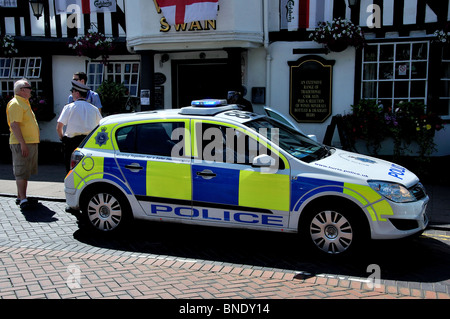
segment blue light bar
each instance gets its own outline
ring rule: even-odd
[[[192,107],[193,106],[212,107],[222,106],[227,105],[227,100],[223,99],[205,99],[201,100],[195,100],[191,102]]]

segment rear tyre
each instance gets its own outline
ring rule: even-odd
[[[91,189],[86,196],[82,206],[82,210],[85,223],[92,229],[105,233],[116,233],[125,228],[128,223],[129,223],[131,214],[128,203],[124,196],[115,189],[111,188],[96,187],[96,189]]]

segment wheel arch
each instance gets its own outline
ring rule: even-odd
[[[80,200],[79,198],[80,206],[81,211],[85,207],[86,203],[89,199],[89,194],[92,194],[94,190],[100,189],[103,191],[108,191],[114,192],[114,194],[121,197],[124,202],[129,213],[130,217],[134,217],[131,211],[131,205],[128,198],[120,187],[112,183],[101,181],[103,182],[97,182],[91,183],[85,186],[80,195]]]
[[[314,211],[317,207],[325,205],[335,206],[341,208],[346,208],[346,212],[348,212],[358,223],[362,229],[363,232],[369,239],[371,232],[370,224],[367,216],[362,207],[349,198],[344,197],[336,195],[326,195],[317,197],[309,201],[303,208],[299,217],[297,228],[298,232],[300,232],[305,221]]]

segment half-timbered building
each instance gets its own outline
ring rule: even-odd
[[[362,99],[375,99],[387,107],[395,105],[400,101],[421,101],[448,121],[450,117],[450,56],[446,47],[435,43],[434,31],[446,29],[450,16],[449,1],[413,0],[220,0],[216,19],[169,26],[155,0],[117,0],[114,12],[81,13],[74,28],[72,13],[56,14],[55,0],[43,0],[43,15],[37,19],[28,0],[0,0],[0,34],[14,37],[18,53],[0,57],[0,93],[4,96],[11,94],[14,81],[21,77],[28,77],[38,93],[46,97],[48,108],[41,122],[42,137],[44,141],[57,142],[55,118],[67,101],[72,73],[85,70],[89,77],[88,85],[95,90],[106,78],[125,83],[131,96],[141,97],[141,93],[150,92],[150,99],[142,99],[141,110],[181,107],[198,98],[226,98],[227,90],[233,90],[242,85],[246,89],[245,98],[253,102],[255,112],[263,112],[263,106],[267,105],[279,111],[297,123],[304,131],[315,135],[322,141],[333,116],[350,112],[350,106]],[[332,66],[329,112],[315,122],[294,116],[291,105],[292,89],[291,68],[308,57]],[[310,40],[309,36],[319,22],[331,20],[338,17],[345,18],[362,27],[368,46],[358,50],[351,46],[340,52],[331,52],[322,45]],[[115,47],[106,66],[99,60],[77,55],[67,46],[78,36],[86,34],[92,28],[114,39]],[[449,129],[437,132],[435,139],[438,146],[437,156],[450,155]],[[339,145],[339,141],[334,137],[332,143]]]

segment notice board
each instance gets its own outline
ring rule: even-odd
[[[287,62],[290,68],[290,104],[289,108],[291,116],[298,122],[317,123],[323,123],[332,113],[332,70],[335,60],[326,60],[318,56],[305,56],[296,61]]]

